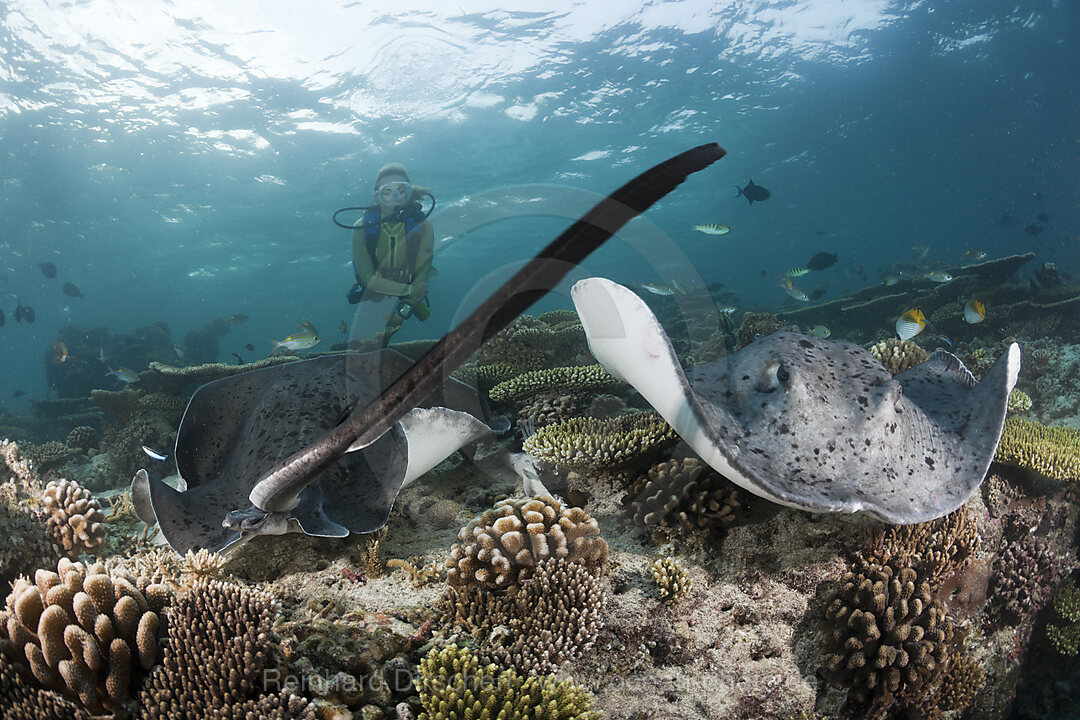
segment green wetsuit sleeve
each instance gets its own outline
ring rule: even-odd
[[[428,279],[432,267],[434,247],[434,236],[433,227],[430,221],[425,220],[422,226],[420,244],[417,252],[415,269],[412,280],[412,291],[407,298],[408,302],[417,303],[423,300],[427,293]]]

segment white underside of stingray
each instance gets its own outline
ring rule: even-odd
[[[609,371],[634,387],[705,462],[736,484],[754,494],[783,505],[816,512],[865,513],[892,523],[924,522],[955,510],[975,492],[985,475],[1002,431],[1008,394],[1016,382],[1020,361],[1019,347],[1014,343],[978,386],[957,358],[940,352],[929,361],[893,379],[867,350],[849,343],[811,338],[789,328],[754,342],[733,355],[685,372],[662,326],[642,299],[630,290],[604,278],[590,278],[574,284],[571,294],[594,356]]]

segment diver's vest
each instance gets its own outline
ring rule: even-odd
[[[380,222],[381,214],[377,209],[365,213],[361,220],[362,229],[364,233],[366,248],[376,272],[381,276],[389,280],[406,284],[411,283],[413,274],[416,270],[416,264],[422,238],[423,216],[418,221],[412,212],[404,221],[405,227],[405,235],[404,242],[406,254],[406,263],[403,269],[399,270],[394,268],[381,268],[377,256],[377,247],[380,234],[384,224]]]

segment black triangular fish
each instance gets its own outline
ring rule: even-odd
[[[755,184],[751,178],[746,186],[741,188],[736,186],[737,191],[735,197],[744,196],[747,200],[750,205],[755,201],[761,202],[767,199],[771,196],[771,192],[762,186]]]
[[[57,269],[54,263],[48,261],[40,263],[40,268],[44,276],[49,279],[55,278],[57,275]]]
[[[806,266],[808,269],[817,271],[826,269],[837,263],[838,258],[837,254],[832,254],[823,252],[819,252],[812,257]]]

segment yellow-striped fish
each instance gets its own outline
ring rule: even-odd
[[[919,308],[914,308],[906,312],[897,319],[895,327],[897,334],[901,340],[907,340],[917,335],[925,329],[926,325],[925,317]]]
[[[291,335],[280,341],[271,339],[275,351],[283,347],[290,350],[302,350],[309,349],[317,345],[321,342],[321,338],[317,335],[309,332],[302,332]]]
[[[796,267],[788,270],[785,275],[790,278],[795,278],[800,277],[807,274],[810,271],[804,267]]]
[[[717,235],[717,236],[726,234],[731,230],[728,226],[721,224],[714,223],[712,224],[701,224],[692,226],[692,230],[704,233],[710,235]]]
[[[986,313],[984,304],[977,300],[970,300],[965,304],[964,317],[967,323],[972,324],[976,324],[985,320]]]
[[[941,283],[950,282],[953,278],[949,273],[938,271],[931,271],[924,273],[924,278],[928,279],[934,282]]]

